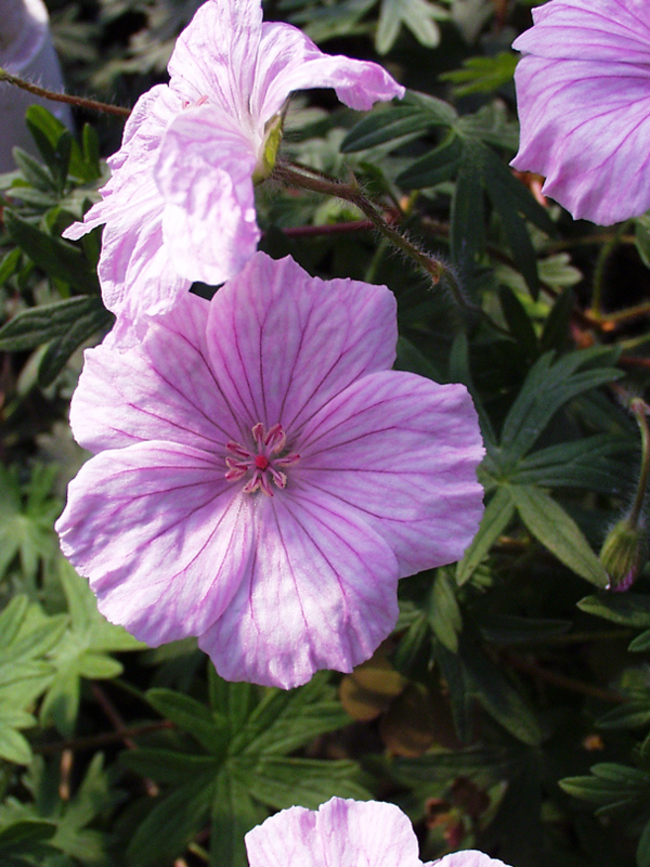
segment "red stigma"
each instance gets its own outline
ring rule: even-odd
[[[270,463],[268,459],[262,454],[258,454],[254,459],[254,463],[256,468],[263,471],[267,469]]]

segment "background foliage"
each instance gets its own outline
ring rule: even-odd
[[[607,575],[595,552],[634,495],[639,466],[639,432],[624,408],[627,396],[647,394],[650,222],[646,216],[607,230],[573,220],[536,194],[536,178],[516,176],[507,166],[518,145],[510,41],[530,24],[530,2],[492,0],[279,0],[265,4],[265,15],[302,26],[326,51],[382,60],[410,90],[405,100],[358,116],[319,91],[293,99],[283,142],[284,155],[346,180],[352,171],[389,219],[406,227],[422,248],[446,260],[462,291],[433,290],[419,273],[371,233],[352,205],[303,191],[260,188],[258,205],[264,247],[273,257],[291,253],[310,273],[387,283],[399,299],[398,367],[441,381],[465,382],[479,411],[488,454],[480,471],[488,506],[479,533],[461,563],[402,581],[400,619],[393,637],[351,676],[320,674],[303,688],[287,692],[221,681],[191,640],[149,650],[98,615],[91,591],[60,554],[52,528],[70,479],[85,458],[66,426],[68,403],[81,366],[80,348],[98,341],[111,325],[94,273],[101,239],[96,231],[74,246],[59,233],[87,209],[107,175],[102,159],[120,143],[121,121],[78,113],[75,138],[42,109],[32,107],[27,117],[41,160],[16,150],[16,171],[0,177],[0,393],[0,865],[58,867],[244,866],[243,834],[271,812],[297,803],[312,808],[333,795],[392,800],[407,811],[419,833],[424,861],[461,847],[476,846],[516,867],[650,866],[650,587],[646,568],[628,594],[606,592]],[[164,77],[175,37],[197,8],[197,0],[53,0],[49,8],[70,91],[132,105],[141,91]]]

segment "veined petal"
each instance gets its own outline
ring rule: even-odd
[[[342,392],[308,422],[294,446],[302,457],[291,478],[308,490],[325,492],[359,511],[359,517],[381,534],[398,558],[401,576],[459,560],[476,533],[483,511],[483,490],[476,478],[476,469],[484,454],[476,412],[466,388],[461,385],[440,385],[408,372],[387,371],[367,375]]]
[[[213,455],[190,447],[155,441],[103,452],[86,463],[69,486],[67,506],[56,524],[63,552],[83,576],[88,577],[99,607],[108,620],[125,626],[133,635],[152,646],[203,632],[222,614],[248,572],[253,530],[248,516],[250,502],[224,480],[223,468]]]
[[[644,182],[650,163],[650,65],[641,66],[628,63],[577,61],[558,61],[527,55],[518,64],[515,76],[522,133],[519,152],[512,163],[518,169],[538,172],[546,176],[543,192],[556,199],[577,218],[586,218],[604,226],[642,213],[650,207],[650,188]]]
[[[335,395],[365,373],[389,368],[394,360],[397,334],[394,296],[388,289],[346,279],[324,281],[310,276],[290,257],[277,261],[258,253],[248,264],[239,277],[219,290],[211,306],[208,335],[212,364],[222,389],[234,411],[251,428],[260,421],[267,428],[280,423],[288,434],[295,438],[304,424]]]
[[[334,798],[319,807],[316,812],[300,807],[293,807],[276,814],[246,834],[245,840],[250,867],[356,867],[423,867],[418,855],[418,843],[410,821],[398,807],[392,804],[379,802],[361,802]]]
[[[584,60],[636,64],[648,64],[650,60],[650,13],[647,0],[561,0],[555,0],[533,10],[534,27],[520,35],[512,45],[515,49],[541,57],[571,60]]]
[[[215,453],[225,473],[225,443],[242,435],[239,426],[217,386],[209,365],[204,324],[211,305],[204,299],[187,293],[172,314],[151,322],[141,343],[120,351],[103,344],[84,353],[84,368],[71,402],[70,423],[78,444],[94,452],[109,448],[122,448],[141,441],[162,439]]]
[[[247,576],[224,613],[199,639],[199,646],[210,655],[220,675],[228,679],[290,688],[307,682],[316,670],[328,668],[347,672],[371,655],[395,625],[398,613],[396,595],[398,568],[394,554],[379,535],[333,498],[294,487],[271,498],[259,493],[255,497],[255,557]]]
[[[97,226],[106,223],[98,270],[105,306],[118,316],[136,321],[146,313],[153,315],[165,312],[189,289],[190,281],[174,271],[168,252],[163,245],[162,224],[164,201],[155,183],[153,172],[165,130],[182,107],[180,100],[167,86],[158,85],[139,98],[126,125],[121,149],[109,161],[113,175],[100,192],[103,198],[89,210],[82,223],[75,223],[64,232],[65,237],[76,239]]]
[[[334,56],[323,53],[304,33],[292,26],[280,23],[263,23],[252,101],[254,112],[266,121],[280,110],[286,99],[293,91],[312,88],[334,88],[340,101],[357,110],[369,110],[377,100],[389,100],[395,97],[403,98],[405,91],[379,64],[352,59],[340,55]]]
[[[494,859],[482,852],[477,850],[466,850],[446,855],[442,858],[428,864],[424,867],[509,867],[505,863],[498,859]]]
[[[164,243],[177,273],[189,279],[218,284],[237,274],[254,253],[261,235],[257,225],[252,177],[257,158],[251,138],[243,133],[233,121],[211,104],[188,109],[177,117],[167,130],[154,173],[157,184],[165,201],[163,224]]]
[[[168,66],[172,88],[192,103],[208,97],[210,102],[238,121],[244,130],[248,127],[250,116],[249,97],[251,93],[262,23],[262,9],[259,0],[209,0],[198,9],[191,22],[178,38]]]

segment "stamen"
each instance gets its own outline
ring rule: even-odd
[[[282,454],[286,444],[286,437],[281,424],[276,424],[266,430],[260,421],[251,430],[254,443],[253,449],[249,450],[237,442],[231,441],[226,444],[226,450],[236,457],[226,456],[225,462],[228,468],[224,477],[229,481],[238,481],[251,472],[250,477],[242,489],[244,493],[254,493],[259,490],[268,496],[274,496],[271,481],[281,490],[287,486],[287,474],[278,468],[296,464],[300,457],[298,453]]]

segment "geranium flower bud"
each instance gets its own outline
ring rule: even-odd
[[[628,517],[620,521],[611,529],[606,538],[601,549],[600,558],[609,576],[610,580],[607,589],[617,592],[624,592],[630,588],[648,559],[648,549],[647,532],[643,518],[634,525]]]

